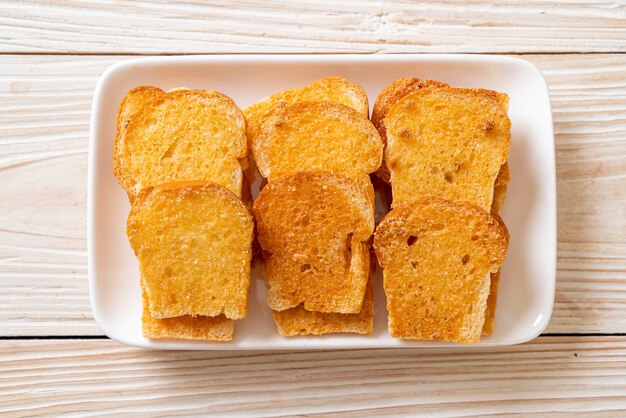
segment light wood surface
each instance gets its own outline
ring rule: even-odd
[[[205,414],[209,412],[237,416],[295,415],[364,416],[420,414],[426,416],[579,413],[603,416],[626,416],[626,252],[626,2],[595,1],[589,2],[520,1],[490,4],[479,1],[421,3],[405,1],[207,2],[191,1],[176,5],[165,2],[0,1],[0,413],[15,416],[36,415]],[[102,338],[90,311],[86,275],[86,174],[90,102],[98,76],[111,64],[138,54],[217,53],[257,53],[261,52],[307,53],[336,52],[435,52],[514,53],[538,65],[546,76],[551,91],[555,126],[558,193],[558,266],[555,308],[547,335],[531,343],[509,348],[437,350],[364,350],[301,352],[161,352],[132,349]],[[97,336],[93,339],[64,339],[77,336]]]
[[[266,416],[270,415],[329,416],[342,412],[347,416],[366,416],[419,414],[426,416],[469,416],[497,414],[562,413],[583,412],[587,415],[601,411],[607,416],[624,416],[626,409],[626,337],[594,338],[543,337],[531,343],[507,348],[442,350],[418,349],[268,352],[179,352],[147,351],[125,347],[110,341],[0,341],[0,411],[13,411],[17,414],[70,414],[82,417],[86,409],[93,415],[104,413],[114,415],[151,412],[163,416],[217,413],[235,416]]]
[[[196,0],[181,2],[123,1],[110,2],[70,1],[42,2],[44,1],[3,1],[3,12],[0,16],[0,35],[6,52],[71,53],[127,53],[150,54],[175,53],[259,53],[328,52],[337,53],[360,52],[481,52],[493,53],[536,52],[626,52],[626,4],[618,1],[511,1],[488,4],[480,0],[462,1],[416,2],[401,0],[363,1],[359,0],[253,1],[210,1]]]

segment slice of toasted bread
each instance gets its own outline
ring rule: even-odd
[[[242,113],[231,99],[217,92],[181,89],[166,93],[154,87],[141,87],[130,91],[122,102],[118,114],[118,131],[115,139],[114,162],[114,173],[122,186],[127,192],[131,201],[142,188],[175,181],[194,180],[212,181],[225,187],[240,197],[242,189],[242,167],[239,160],[247,156],[247,144],[245,136],[245,120]]]
[[[300,172],[270,184],[263,189],[254,203],[253,208],[257,224],[258,240],[265,254],[268,291],[268,303],[271,309],[281,311],[303,304],[306,310],[319,312],[360,313],[369,273],[368,253],[370,238],[374,228],[374,214],[373,201],[364,193],[358,183],[346,177],[323,172]]]
[[[507,96],[493,91],[478,89],[440,88],[422,88],[404,97],[391,107],[384,120],[387,138],[387,147],[385,151],[385,161],[390,172],[394,205],[421,195],[429,194],[443,196],[456,201],[467,201],[478,205],[487,211],[491,208],[494,190],[494,183],[501,166],[506,162],[510,143],[510,122],[506,110]]]
[[[490,288],[490,273],[496,272],[504,259],[508,244],[508,232],[502,221],[475,205],[465,202],[455,202],[438,197],[423,196],[396,205],[377,227],[374,242],[374,246],[379,262],[383,268],[384,284],[389,314],[389,329],[392,336],[398,338],[464,342],[475,342],[479,340],[484,323],[486,303]]]
[[[231,319],[239,319],[246,316],[250,274],[251,248],[254,224],[250,212],[240,199],[224,187],[208,182],[178,182],[143,189],[133,202],[127,225],[128,237],[139,262],[150,304],[150,314],[155,318],[160,319],[188,315],[217,316],[222,314]]]
[[[313,312],[307,310],[300,306],[282,311],[273,311],[273,316],[279,332],[283,336],[289,336],[318,335],[334,333],[345,333],[370,334],[373,330],[373,293],[371,283],[368,282],[361,311],[355,314],[329,313]]]
[[[141,284],[142,296],[142,335],[146,338],[163,338],[192,339],[216,341],[231,341],[234,333],[234,320],[226,318],[223,314],[215,317],[205,316],[195,316],[185,315],[180,317],[157,319],[151,316],[149,308],[149,303],[143,283]]]
[[[405,96],[419,89],[429,87],[445,87],[449,86],[445,83],[433,80],[424,80],[417,78],[402,78],[392,82],[382,90],[376,99],[372,113],[371,121],[379,132],[384,144],[387,143],[385,127],[383,122],[390,108],[398,101]],[[389,182],[389,173],[386,164],[381,164],[376,174],[387,183]]]
[[[243,109],[247,124],[247,136],[250,145],[258,135],[265,120],[271,118],[279,105],[291,105],[299,102],[310,101],[326,101],[339,103],[352,108],[367,118],[369,113],[369,106],[366,92],[358,85],[350,82],[342,77],[327,77],[318,80],[307,86],[283,91],[272,95],[248,107]]]
[[[376,170],[382,162],[383,145],[377,130],[367,118],[353,109],[342,104],[330,102],[300,102],[292,105],[278,106],[272,117],[265,121],[258,136],[253,140],[251,149],[259,171],[270,183],[300,171],[324,171],[344,175],[359,181],[370,183],[368,174]]]
[[[417,78],[401,78],[392,82],[383,89],[379,94],[375,102],[371,118],[372,122],[379,132],[384,142],[386,143],[386,134],[385,127],[383,122],[391,107],[401,99],[411,93],[423,88],[436,87],[448,87],[448,84],[433,80],[424,80]]]

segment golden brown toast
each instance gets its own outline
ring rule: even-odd
[[[163,338],[192,339],[216,341],[231,341],[234,333],[234,320],[227,318],[223,315],[213,317],[207,316],[195,316],[185,315],[180,317],[157,319],[152,317],[149,310],[149,301],[142,281],[141,285],[142,295],[142,333],[145,338]]]
[[[345,333],[370,334],[373,329],[373,294],[371,282],[368,282],[361,311],[355,314],[327,313],[308,311],[301,306],[281,311],[273,311],[273,316],[279,332],[283,336],[314,335],[318,335],[334,333]]]
[[[486,304],[490,288],[490,273],[495,273],[503,262],[508,245],[508,231],[497,215],[493,216],[479,207],[468,202],[454,202],[440,197],[423,196],[396,205],[377,227],[374,240],[374,246],[379,262],[383,268],[384,284],[389,314],[389,328],[392,336],[398,338],[464,342],[478,342],[484,324]]]
[[[288,90],[273,94],[243,110],[247,124],[247,138],[251,145],[258,135],[265,120],[271,118],[279,105],[291,105],[299,102],[310,101],[323,101],[339,103],[352,108],[368,118],[369,110],[367,95],[359,85],[352,83],[342,77],[327,77],[318,80],[307,86]]]
[[[234,194],[220,185],[208,182],[177,182],[143,189],[134,199],[127,223],[127,235],[139,262],[149,301],[151,316],[157,319],[176,317],[187,315],[217,316],[222,314],[231,319],[239,319],[246,316],[250,276],[251,247],[254,226],[251,214],[243,202]]]
[[[145,86],[131,90],[123,100],[119,109],[114,154],[114,173],[122,186],[127,192],[131,201],[142,188],[175,181],[194,180],[212,181],[225,187],[240,197],[242,190],[242,167],[240,163],[247,155],[247,144],[245,134],[245,120],[243,114],[230,98],[214,91],[179,89],[167,93],[158,88]]]
[[[323,172],[301,172],[269,184],[261,191],[253,206],[257,226],[258,240],[264,252],[266,261],[266,278],[268,286],[268,303],[271,309],[281,311],[303,304],[306,310],[319,312],[352,313],[360,312],[369,275],[369,241],[374,228],[374,214],[373,201],[363,192],[360,184],[346,177]]]
[[[370,184],[368,174],[375,171],[382,162],[383,145],[377,130],[367,118],[353,109],[342,104],[330,102],[300,102],[292,105],[278,106],[273,116],[264,122],[258,136],[252,142],[252,152],[258,168],[262,176],[268,178],[269,183],[301,171],[322,171],[344,175],[356,180]]]
[[[401,78],[392,82],[383,89],[378,95],[374,105],[371,118],[372,122],[379,132],[384,142],[386,143],[386,133],[384,124],[384,120],[391,107],[401,99],[411,93],[423,88],[436,87],[448,87],[448,84],[433,80],[424,80],[417,78]]]
[[[385,151],[385,161],[390,172],[393,195],[393,205],[420,195],[429,194],[443,196],[456,201],[468,201],[489,210],[492,204],[495,180],[501,167],[507,160],[510,141],[510,122],[506,110],[507,96],[490,90],[440,87],[420,89],[404,97],[391,107],[384,120],[388,146]]]
[[[417,78],[402,78],[392,82],[382,90],[376,99],[372,113],[371,121],[379,132],[384,144],[387,143],[385,127],[383,122],[390,108],[398,101],[405,96],[419,89],[429,87],[447,87],[448,84],[433,80],[424,80]],[[377,175],[387,183],[389,182],[389,173],[386,164],[382,164],[377,171]]]

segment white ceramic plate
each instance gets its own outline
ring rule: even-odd
[[[138,266],[125,234],[125,225],[129,207],[126,195],[112,174],[112,153],[117,108],[128,89],[141,85],[154,85],[166,90],[177,87],[217,90],[233,98],[241,108],[277,91],[306,85],[323,76],[343,76],[367,90],[371,104],[385,85],[400,77],[432,78],[460,87],[480,87],[507,93],[510,97],[510,117],[512,121],[512,141],[509,158],[511,179],[502,216],[508,226],[511,238],[507,257],[503,266],[494,334],[472,346],[488,346],[520,343],[536,337],[547,327],[552,311],[555,287],[556,241],[556,196],[554,142],[549,95],[544,77],[536,67],[520,59],[498,56],[456,55],[236,55],[232,56],[197,56],[144,58],[124,61],[109,68],[102,76],[95,91],[91,120],[88,191],[88,253],[90,296],[95,319],[107,336],[128,345],[167,349],[261,349],[450,346],[455,344],[397,340],[389,336],[386,325],[387,315],[379,268],[375,276],[375,332],[370,336],[344,335],[286,338],[279,336],[266,303],[262,267],[253,270],[248,318],[236,322],[234,341],[228,343],[200,342],[181,340],[151,340],[142,338],[140,321],[141,305]]]

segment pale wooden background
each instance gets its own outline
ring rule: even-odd
[[[188,1],[180,5],[143,1],[0,1],[0,411],[14,416],[68,413],[75,416],[137,413],[157,415],[221,413],[233,415],[335,415],[360,416],[416,414],[431,416],[550,413],[614,416],[626,415],[626,2],[601,1],[514,1],[490,5],[480,1],[446,1],[433,4],[397,0],[372,2],[331,0],[298,2],[246,1]],[[111,64],[135,55],[207,53],[347,53],[458,52],[518,54],[541,67],[549,82],[554,110],[558,185],[558,266],[555,311],[547,333],[533,342],[510,348],[437,350],[431,349],[320,351],[316,352],[159,352],[128,348],[106,339],[93,321],[88,299],[86,261],[86,171],[90,103],[97,78]]]

